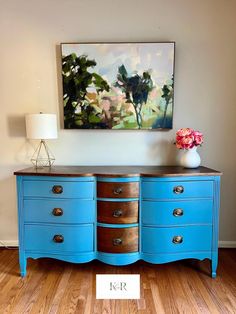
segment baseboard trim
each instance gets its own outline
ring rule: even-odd
[[[219,241],[219,248],[236,248],[236,241]]]
[[[0,247],[18,247],[18,241],[16,240],[0,240]],[[236,248],[236,241],[219,241],[218,246],[219,244],[219,248]]]
[[[16,240],[0,240],[0,247],[18,247],[18,241]]]

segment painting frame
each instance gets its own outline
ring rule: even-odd
[[[62,78],[64,129],[126,130],[168,130],[173,128],[174,95],[175,41],[165,41],[163,42],[83,42],[61,43],[61,64]]]

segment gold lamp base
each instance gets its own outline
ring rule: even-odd
[[[39,145],[35,151],[31,159],[32,164],[37,168],[50,167],[51,167],[55,160],[55,158],[51,152],[50,152],[49,148],[46,143],[45,140],[41,140]]]

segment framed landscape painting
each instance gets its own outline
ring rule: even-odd
[[[112,129],[116,130],[125,129],[139,129],[143,130],[168,129],[172,128],[174,90],[174,61],[175,43],[171,42],[164,43],[79,43],[71,44],[69,43],[61,44],[62,56],[62,70],[63,92],[64,114],[64,127],[67,129]]]

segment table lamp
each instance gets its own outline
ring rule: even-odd
[[[45,141],[45,140],[50,139],[57,139],[57,123],[56,114],[48,114],[40,113],[38,114],[27,114],[25,118],[26,122],[26,135],[28,139],[40,139],[40,142],[31,159],[31,161],[36,168],[51,167],[56,158],[53,155],[50,151]]]

